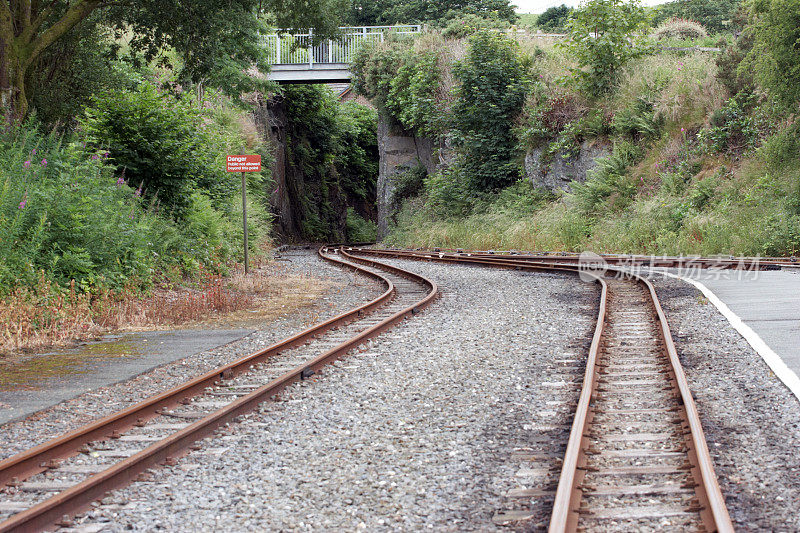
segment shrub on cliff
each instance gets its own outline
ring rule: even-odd
[[[563,46],[578,60],[579,68],[572,70],[573,76],[582,88],[592,95],[598,96],[607,93],[615,87],[624,66],[629,60],[642,54],[647,50],[641,44],[640,34],[646,22],[645,12],[637,0],[626,2],[622,0],[591,0],[586,4],[572,13],[567,24],[569,37]]]
[[[453,105],[451,138],[458,151],[458,163],[462,169],[467,183],[477,191],[496,191],[517,181],[521,174],[519,142],[512,125],[522,110],[530,82],[531,59],[521,54],[517,43],[502,35],[490,32],[481,32],[472,38],[466,58],[456,64],[453,71],[458,84],[455,91],[456,99]]]

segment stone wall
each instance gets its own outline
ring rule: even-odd
[[[306,175],[302,168],[293,161],[287,145],[288,118],[282,98],[277,96],[270,98],[259,97],[254,113],[255,123],[260,135],[273,147],[274,160],[271,171],[274,182],[269,195],[271,212],[276,216],[274,232],[281,242],[292,242],[308,239],[309,228],[322,228],[325,234],[315,237],[334,242],[344,241],[346,237],[346,221],[347,201],[334,176],[322,175]]]
[[[402,130],[400,126],[379,113],[378,129],[379,165],[379,173],[377,187],[378,233],[379,239],[387,236],[389,224],[395,217],[398,206],[394,196],[396,188],[395,179],[397,175],[410,168],[420,165],[424,166],[429,173],[433,173],[440,164],[439,157],[435,155],[436,147],[430,139],[416,137]]]
[[[561,190],[570,191],[570,181],[585,182],[589,171],[597,165],[596,159],[611,154],[611,148],[607,143],[596,141],[584,141],[580,146],[578,153],[564,159],[563,153],[559,152],[545,160],[543,156],[547,147],[536,148],[527,153],[525,159],[525,175],[536,186],[555,192]]]

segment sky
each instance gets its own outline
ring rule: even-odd
[[[573,7],[580,4],[580,0],[514,0],[511,2],[517,6],[517,12],[522,13],[541,13],[550,7],[566,4]],[[667,0],[644,0],[642,5],[654,5],[666,2]]]

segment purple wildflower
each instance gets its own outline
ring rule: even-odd
[[[47,161],[46,159],[42,159],[41,164],[40,162],[41,166],[46,167],[47,165]]]
[[[19,207],[18,207],[20,210],[25,209],[25,208],[27,204],[27,190],[24,194],[22,201],[19,203]]]
[[[685,129],[683,128],[682,127],[680,131],[683,133],[685,132]]]
[[[134,192],[134,196],[136,197],[140,197],[142,193],[142,188],[141,186]]]
[[[31,162],[30,160],[26,160],[23,164],[23,167],[26,169],[30,168],[31,164]]]
[[[91,158],[92,160],[96,160],[99,159],[99,155],[97,154],[93,154]]]
[[[31,153],[32,155],[36,155],[37,151],[37,149],[35,148],[33,149],[32,149]]]
[[[118,187],[124,184],[125,182],[124,177],[122,176],[120,176],[117,181],[116,184]]]

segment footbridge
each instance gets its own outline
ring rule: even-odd
[[[383,42],[389,34],[412,36],[422,32],[422,25],[342,27],[335,38],[315,42],[313,31],[299,33],[279,32],[266,36],[266,47],[271,70],[268,76],[270,80],[280,83],[349,83],[352,77],[350,69],[350,65],[360,47],[368,43]]]

